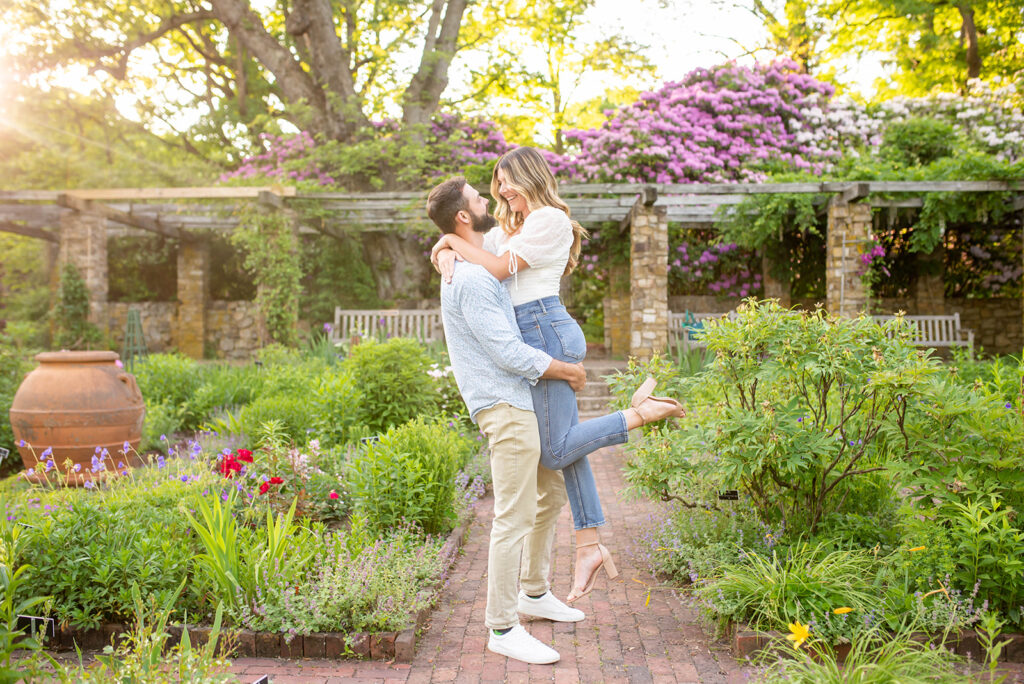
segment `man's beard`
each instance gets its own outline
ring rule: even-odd
[[[472,215],[472,228],[474,232],[481,233],[486,233],[497,224],[496,219],[491,214],[486,214],[482,216]]]

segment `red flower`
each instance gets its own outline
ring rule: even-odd
[[[331,490],[329,494],[329,498],[333,500],[339,499],[340,498],[339,494],[335,491]]]
[[[271,477],[269,480],[269,484],[283,484],[284,480],[282,478],[278,477]]]
[[[248,463],[253,463],[252,451],[241,448],[237,450],[237,460]]]
[[[269,483],[267,482],[263,482],[259,488],[259,493],[262,494],[266,494],[270,487]]]
[[[233,478],[234,473],[241,471],[242,465],[236,460],[234,456],[226,456],[220,464],[218,470],[226,478]]]

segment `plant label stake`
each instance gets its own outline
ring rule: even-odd
[[[269,676],[268,675],[264,675],[258,679],[253,682],[252,684],[270,684]]]
[[[738,490],[726,490],[718,494],[718,500],[725,500],[734,501],[738,500]]]
[[[4,463],[3,462],[9,454],[10,453],[8,449],[0,447],[0,464]]]
[[[26,631],[28,635],[33,637],[38,636],[46,636],[55,637],[56,633],[55,628],[55,622],[53,618],[17,614],[17,629]]]
[[[363,444],[374,444],[379,442],[381,438],[381,435],[375,435],[373,436],[360,438],[360,442]]]

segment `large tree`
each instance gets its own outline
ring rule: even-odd
[[[477,100],[486,115],[501,121],[520,141],[535,136],[537,129],[558,154],[564,152],[563,130],[580,126],[587,113],[581,106],[579,90],[584,78],[615,76],[622,83],[641,89],[656,70],[644,54],[645,48],[616,31],[591,25],[586,14],[595,6],[594,0],[510,0],[494,9],[486,20],[502,27],[500,39],[491,43],[485,65],[472,71],[469,99]],[[618,106],[635,98],[629,98],[609,103]],[[635,96],[640,90],[624,91]]]
[[[832,53],[837,54],[852,50],[878,52],[892,69],[892,80],[902,94],[921,95],[935,90],[965,92],[969,78],[992,80],[1019,78],[1024,72],[1024,0],[833,0],[827,0],[821,12],[834,18]]]
[[[99,78],[106,93],[133,98],[144,122],[178,130],[185,146],[236,144],[239,134],[255,135],[282,120],[329,140],[352,141],[373,117],[388,113],[411,125],[425,123],[438,108],[452,61],[459,50],[488,39],[475,31],[486,25],[472,21],[472,30],[465,30],[469,0],[282,0],[272,3],[251,3],[247,0],[75,0],[12,0],[0,18],[21,32],[15,49],[23,73],[47,73],[83,64]]]

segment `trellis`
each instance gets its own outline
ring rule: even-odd
[[[667,224],[671,221],[693,226],[713,225],[725,211],[754,194],[810,194],[829,214],[826,267],[828,309],[847,316],[864,309],[865,294],[854,274],[857,267],[855,245],[868,237],[871,207],[921,207],[925,192],[1011,192],[1011,210],[1024,210],[1024,181],[871,181],[754,184],[563,184],[559,190],[572,209],[572,215],[586,225],[611,222],[630,229],[631,244],[629,316],[612,316],[612,327],[629,330],[628,349],[615,349],[646,357],[667,344]],[[256,203],[268,211],[285,211],[295,218],[298,231],[337,236],[353,228],[372,231],[407,229],[433,230],[424,213],[425,193],[393,192],[370,193],[300,192],[293,187],[269,186],[261,187],[223,187],[71,190],[67,191],[0,191],[0,230],[60,244],[61,259],[79,264],[97,304],[106,304],[106,266],[89,263],[89,254],[107,253],[98,243],[109,235],[139,230],[182,241],[205,231],[231,231],[238,226],[238,211],[246,204]],[[202,291],[178,305],[203,318]],[[202,333],[197,343],[179,344],[188,354],[202,354]],[[896,200],[879,196],[893,194],[904,196]]]

